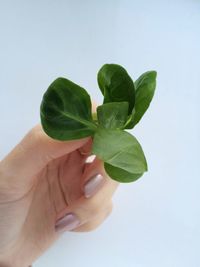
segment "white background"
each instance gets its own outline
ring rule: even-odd
[[[200,267],[200,261],[200,203],[200,177],[199,173],[200,129],[199,124],[200,106],[200,2],[196,0],[179,0],[156,1],[140,0],[64,1],[23,1],[0,1],[0,158],[3,158],[31,127],[39,122],[39,108],[42,96],[51,81],[59,76],[64,76],[85,87],[97,102],[102,103],[102,97],[96,83],[96,73],[102,64],[111,62],[123,65],[135,80],[145,70],[155,69],[158,73],[158,82],[157,91],[150,109],[141,122],[133,132],[143,146],[149,165],[149,172],[136,182],[128,185],[121,185],[114,198],[114,209],[112,214],[102,226],[93,233],[65,233],[59,241],[34,264],[35,267],[60,267],[64,266],[83,267]]]

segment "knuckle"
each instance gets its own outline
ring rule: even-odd
[[[42,138],[43,140],[44,136],[42,128],[40,125],[37,125],[31,129],[28,133],[28,137],[32,140],[34,141],[34,143],[40,142]]]
[[[38,124],[30,130],[25,138],[23,144],[26,149],[27,146],[30,150],[30,146],[33,151],[39,147],[41,147],[41,145],[44,149],[40,151],[44,151],[44,153],[41,152],[38,161],[40,160],[42,162],[47,162],[53,159],[49,154],[47,156],[45,152],[45,151],[48,146],[50,145],[53,140],[44,132],[41,125],[39,124]]]

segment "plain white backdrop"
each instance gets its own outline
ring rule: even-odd
[[[34,267],[60,267],[64,266],[83,267],[194,267],[200,267],[200,177],[199,173],[200,129],[199,125],[200,105],[200,2],[196,0],[181,0],[151,1],[111,0],[105,1],[80,0],[18,1],[0,0],[0,153],[1,160],[32,126],[39,122],[39,108],[42,96],[49,84],[58,76],[64,76],[85,87],[98,103],[102,103],[102,97],[96,83],[96,73],[103,63],[117,63],[123,65],[135,80],[142,72],[153,69],[157,70],[158,74],[157,92],[150,108],[141,122],[132,132],[138,139],[142,145],[148,160],[149,172],[136,182],[128,185],[121,185],[114,198],[114,209],[112,214],[100,228],[90,233],[65,233],[60,240],[35,263]]]

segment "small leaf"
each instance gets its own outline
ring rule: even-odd
[[[138,141],[130,134],[124,131],[118,129],[112,130],[114,129],[105,129],[99,128],[94,136],[93,144],[92,153],[98,156],[102,160],[107,163],[113,166],[133,174],[140,174],[147,171],[147,163],[142,149]]]
[[[131,78],[128,74],[126,70],[121,66],[116,64],[106,64],[99,70],[97,78],[99,87],[101,91],[104,96],[104,103],[115,102],[124,102],[124,101],[129,103],[129,109],[128,113],[130,114],[131,113],[135,103],[135,87],[133,82]]]
[[[67,79],[63,78],[58,78],[50,85],[43,97],[40,109],[41,122],[44,130],[49,136],[55,139],[60,140],[65,140],[78,139],[92,135],[93,135],[96,128],[96,126],[92,120],[91,107],[91,102],[90,97],[86,91],[86,90]]]
[[[119,182],[127,183],[136,181],[137,180],[143,175],[143,173],[139,174],[136,174],[128,172],[122,169],[111,165],[105,162],[104,165],[105,170],[107,174],[115,180]]]
[[[156,71],[148,71],[143,74],[136,80],[135,85],[136,90],[135,101],[135,106],[130,117],[129,116],[129,121],[125,127],[126,129],[130,129],[134,127],[140,120],[141,119],[148,108],[154,95],[155,90],[156,86],[156,78],[157,74]]]
[[[99,125],[100,125],[105,128],[110,128],[114,129],[119,128],[123,128],[128,116],[128,106],[129,106],[128,102],[114,102],[110,103],[107,103],[97,107],[97,114]]]

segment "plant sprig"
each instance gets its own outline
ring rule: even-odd
[[[135,137],[124,130],[126,129],[132,129],[141,119],[148,108],[155,92],[156,82],[156,71],[149,71],[144,73],[134,82],[122,66],[115,64],[105,64],[99,71],[97,77],[99,87],[104,97],[103,104],[97,107],[97,112],[92,114],[92,108],[90,96],[85,89],[65,78],[58,78],[52,83],[44,94],[40,108],[41,123],[45,133],[54,139],[65,141],[92,136],[93,140],[92,153],[103,161],[105,170],[111,178],[120,182],[131,182],[136,180],[142,176],[147,170],[147,164],[145,156],[141,146]]]

